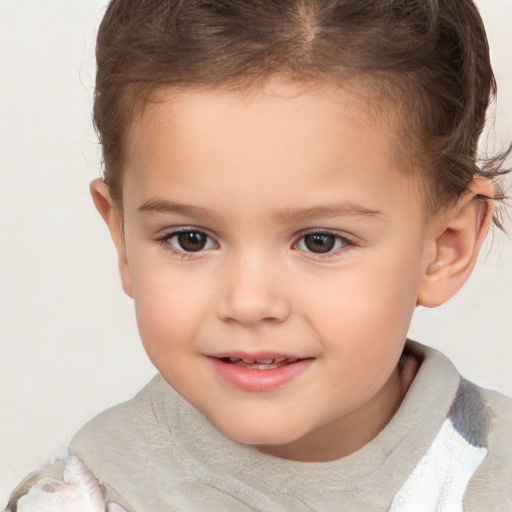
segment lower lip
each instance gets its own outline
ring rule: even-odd
[[[219,359],[211,358],[214,368],[223,380],[235,387],[246,391],[257,392],[261,392],[270,391],[280,387],[302,374],[312,363],[314,359],[305,359],[276,368],[263,370],[246,368],[223,362]]]

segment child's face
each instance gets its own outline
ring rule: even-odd
[[[122,253],[121,270],[126,291],[133,296],[142,340],[151,360],[167,381],[229,437],[242,443],[261,445],[290,445],[289,457],[301,459],[301,444],[312,446],[310,459],[320,458],[324,438],[336,457],[335,438],[357,436],[356,430],[373,437],[390,418],[403,394],[396,369],[432,247],[419,188],[402,163],[392,123],[374,122],[353,94],[341,89],[326,88],[307,90],[283,85],[252,94],[216,91],[200,91],[168,96],[166,101],[151,105],[131,131],[123,184],[124,233],[126,264]],[[240,358],[260,364],[237,362]]]

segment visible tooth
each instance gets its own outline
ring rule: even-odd
[[[261,364],[255,363],[251,363],[253,364],[244,365],[245,367],[249,369],[266,370],[273,369],[278,367],[277,365]]]
[[[232,357],[228,357],[225,359],[234,365],[251,369],[265,370],[278,368],[286,365],[295,363],[300,360],[299,358],[287,359],[289,358],[283,357],[272,359],[247,360],[240,358]]]

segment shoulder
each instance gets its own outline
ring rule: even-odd
[[[169,426],[167,419],[167,402],[172,401],[176,392],[165,382],[161,376],[157,375],[140,391],[132,399],[103,411],[82,427],[72,439],[70,443],[70,452],[79,456],[95,473],[96,467],[101,474],[103,466],[108,466],[108,460],[124,461],[135,460],[139,461],[139,457],[151,445],[162,449],[173,444],[173,433]]]
[[[512,397],[508,397],[496,391],[482,388],[478,388],[489,410],[489,412],[495,422],[499,424],[503,422],[507,423],[510,427],[512,420]]]
[[[509,463],[508,470],[512,469],[512,399],[496,391],[482,388],[462,378],[458,392],[450,413],[450,417],[456,429],[470,442],[487,448],[493,457],[498,457]]]
[[[136,488],[136,483],[146,481],[148,470],[171,460],[177,475],[185,474],[177,457],[173,455],[173,433],[168,424],[166,405],[176,399],[174,390],[166,383],[161,376],[157,375],[132,399],[103,411],[82,427],[70,442],[69,451],[78,457],[99,481],[105,490],[107,501],[123,502],[123,494],[129,494],[129,488]],[[11,495],[5,512],[16,512],[18,501],[43,479],[62,480],[66,461],[58,459],[27,476],[16,488]]]
[[[160,396],[166,384],[159,374],[131,399],[108,409],[99,414],[82,427],[72,439],[70,445],[70,451],[79,455],[82,450],[98,452],[105,456],[112,452],[112,456],[118,450],[124,451],[131,446],[135,446],[138,440],[142,437],[152,436],[164,427],[165,419],[162,409],[159,405],[161,401]]]
[[[170,424],[169,417],[176,403],[183,400],[164,380],[161,376],[157,375],[132,399],[104,411],[87,423],[73,438],[70,443],[70,452],[80,458],[105,488],[106,492],[106,500],[119,503],[130,510],[144,510],[148,502],[148,494],[155,494],[151,499],[156,503],[160,497],[156,494],[158,489],[176,487],[183,482],[195,479],[176,448],[176,433]],[[165,509],[165,504],[155,510]]]
[[[411,386],[415,386],[415,395],[406,398],[416,398],[417,411],[427,411],[427,416],[421,416],[418,428],[422,431],[429,430],[424,426],[432,423],[437,429],[423,456],[395,496],[391,510],[406,510],[420,508],[424,510],[451,510],[450,506],[466,512],[480,512],[487,509],[496,512],[510,512],[512,508],[512,400],[494,391],[484,389],[462,378],[446,357],[438,351],[412,343],[411,348],[423,358],[417,379]]]
[[[509,512],[512,508],[512,399],[494,391],[479,388],[475,386],[482,399],[485,409],[487,422],[486,435],[486,445],[488,452],[486,457],[472,478],[464,499],[465,509],[469,511],[492,510],[496,512]]]
[[[503,395],[495,391],[479,389],[483,397],[488,415],[488,443],[489,453],[496,469],[501,468],[500,472],[510,485],[509,492],[512,499],[512,398]]]

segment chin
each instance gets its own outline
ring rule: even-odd
[[[220,425],[216,423],[217,428],[225,435],[234,441],[240,444],[254,446],[254,447],[268,445],[281,445],[293,442],[307,434],[304,428],[298,429],[294,428],[291,424],[284,422],[261,422],[261,418],[259,422],[237,422],[236,424]]]

